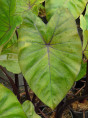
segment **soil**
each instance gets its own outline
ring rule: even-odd
[[[63,118],[72,118],[71,113],[69,109],[67,109],[63,112],[62,117]]]
[[[78,101],[74,102],[71,106],[74,111],[79,111],[77,112],[84,111],[88,111],[88,100],[83,100],[85,101]]]

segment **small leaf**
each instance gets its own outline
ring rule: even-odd
[[[81,79],[86,75],[87,63],[82,61],[81,66],[80,72],[79,73],[76,79],[76,81],[80,80]]]
[[[8,89],[2,85],[0,83],[0,118],[27,118],[23,110],[21,105],[18,101],[15,95]]]
[[[88,31],[88,4],[86,7],[86,12],[84,17],[86,21],[86,28]]]
[[[27,100],[28,101],[25,101],[22,105],[24,111],[27,117],[28,118],[42,118],[40,116],[35,113],[34,107],[32,103],[33,102],[31,102]]]
[[[82,15],[80,15],[80,26],[84,32],[87,28],[87,24],[84,16]]]
[[[88,30],[87,30],[83,32],[83,50],[84,54],[88,60]]]
[[[82,50],[80,38],[79,38],[76,25],[74,19],[67,9],[61,8],[59,8],[48,23],[49,24],[44,24],[41,19],[37,17],[37,16],[30,12],[26,14],[24,14],[24,20],[19,32],[19,43],[18,41],[19,49],[19,62],[22,72],[28,83],[30,87],[40,99],[42,101],[47,105],[53,109],[56,107],[65,96],[73,84],[80,69],[82,54]]]
[[[0,65],[3,65],[1,66],[6,67],[7,70],[14,73],[18,73],[18,75],[21,71],[18,63],[18,45],[16,37],[16,35],[14,35],[12,39],[12,40],[9,41],[2,49],[2,51],[0,55]]]
[[[83,31],[88,30],[88,6],[87,4],[86,9],[85,16],[81,15],[80,18],[80,27],[81,27]]]

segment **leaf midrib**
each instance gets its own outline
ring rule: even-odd
[[[53,106],[52,93],[51,81],[51,77],[50,64],[50,55],[49,51],[50,53],[49,49],[49,45],[46,45],[47,49],[48,57],[48,63],[50,76],[50,89],[51,93],[50,91],[51,95],[51,103],[52,101],[51,105]]]

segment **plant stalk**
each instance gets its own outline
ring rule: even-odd
[[[18,74],[15,74],[15,84],[17,88],[17,97],[20,102],[20,98],[19,85],[19,81]]]
[[[31,101],[28,90],[27,85],[27,83],[24,77],[23,78],[24,84],[26,95],[27,100],[30,100]]]
[[[17,88],[13,80],[12,79],[7,73],[4,69],[4,68],[0,66],[0,68],[7,77],[13,89],[14,94],[17,95]]]
[[[88,94],[88,61],[87,59],[87,64],[86,77],[86,83],[85,90],[85,94]]]

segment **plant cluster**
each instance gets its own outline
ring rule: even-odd
[[[0,118],[41,118],[35,112],[32,103],[29,101],[25,101],[22,105],[18,102],[19,96],[17,92],[17,88],[12,79],[8,76],[3,67],[4,67],[9,71],[15,74],[17,79],[17,74],[22,73],[27,82],[29,86],[36,95],[41,101],[52,109],[55,109],[57,106],[61,102],[71,88],[75,81],[80,80],[86,73],[86,67],[88,69],[88,15],[88,11],[87,0],[29,0],[0,0],[0,68],[5,74],[8,78],[13,89],[14,94],[8,89],[1,84],[0,85]],[[86,92],[88,92],[88,72],[87,74]],[[64,107],[70,104],[70,102],[73,102],[74,100],[69,101],[62,107]],[[76,24],[76,19],[80,19],[80,24]],[[63,108],[58,110],[63,112]],[[86,95],[80,98],[88,97]],[[85,14],[83,12],[86,7]],[[87,60],[84,64],[84,59]]]

